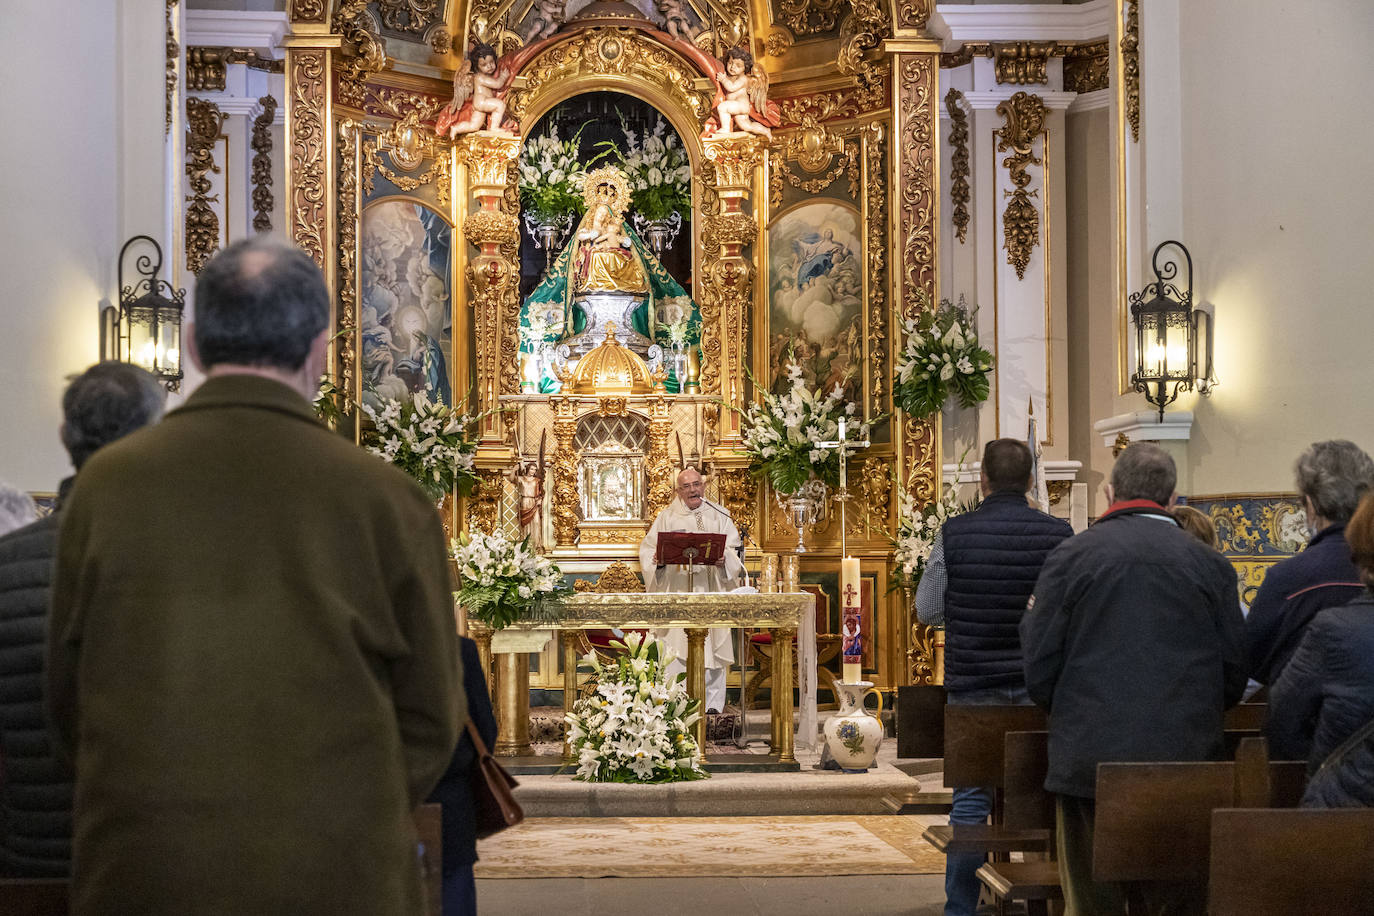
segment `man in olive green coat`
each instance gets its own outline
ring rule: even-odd
[[[328,342],[328,297],[319,272],[303,253],[280,243],[254,239],[229,246],[198,277],[192,356],[208,379],[161,423],[109,445],[87,463],[69,497],[60,534],[48,664],[52,718],[76,765],[73,912],[160,914],[416,914],[422,906],[412,812],[448,765],[466,714],[441,525],[433,504],[403,474],[318,424],[310,406]]]

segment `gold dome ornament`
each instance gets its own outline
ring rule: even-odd
[[[580,359],[571,377],[571,392],[575,394],[614,395],[634,395],[651,393],[661,381],[662,372],[653,373],[642,358],[619,342],[615,335],[615,324],[607,321],[604,340]]]

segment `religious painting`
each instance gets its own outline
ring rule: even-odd
[[[452,404],[448,359],[452,343],[451,292],[451,225],[436,211],[409,199],[391,198],[368,205],[361,219],[361,251],[359,308],[363,402],[378,409],[384,402],[408,399],[420,392],[436,403]]]
[[[786,366],[795,361],[807,385],[828,391],[840,384],[848,400],[860,401],[862,378],[862,230],[859,212],[848,205],[827,201],[812,201],[787,211],[774,222],[769,232],[769,373],[773,390],[781,392],[786,386]]]

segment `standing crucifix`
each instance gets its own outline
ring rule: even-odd
[[[843,683],[860,683],[862,679],[862,663],[863,659],[861,629],[862,612],[861,565],[859,560],[848,556],[846,546],[846,530],[847,524],[845,506],[850,497],[847,488],[847,457],[851,448],[866,448],[871,444],[869,440],[852,441],[847,438],[847,417],[841,416],[838,422],[838,437],[836,441],[820,442],[815,444],[818,449],[838,449],[840,458],[839,488],[834,498],[840,502],[841,544],[841,614]]]
[[[848,440],[847,435],[847,417],[841,416],[838,421],[838,440],[813,443],[816,449],[838,449],[840,458],[839,473],[839,488],[833,498],[840,502],[841,520],[841,555],[845,556],[845,504],[851,498],[847,488],[847,458],[850,451],[869,447],[871,443],[870,439],[858,440]]]

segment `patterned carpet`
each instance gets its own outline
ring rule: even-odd
[[[770,816],[736,818],[537,818],[478,843],[477,878],[634,877],[726,877],[938,874],[944,871],[944,856],[919,838],[924,826],[919,818],[896,816]]]

